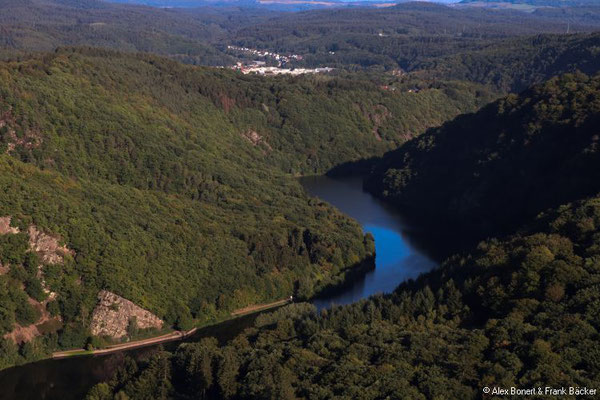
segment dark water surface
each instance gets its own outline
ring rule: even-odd
[[[362,190],[362,177],[334,178],[323,176],[301,178],[301,182],[307,192],[335,206],[341,211],[357,220],[363,227],[364,231],[372,234],[375,238],[376,254],[376,268],[368,273],[361,279],[357,279],[340,293],[317,299],[312,302],[319,308],[327,307],[333,304],[348,304],[377,293],[391,293],[401,282],[418,277],[421,273],[429,271],[437,265],[427,251],[426,240],[417,240],[417,238],[425,239],[425,233],[416,227],[411,227],[405,219],[392,207]]]
[[[0,399],[15,400],[78,400],[84,398],[91,387],[100,382],[109,380],[124,361],[126,356],[136,359],[142,359],[157,351],[159,345],[99,356],[85,356],[56,360],[46,360],[0,371]],[[202,328],[186,341],[197,341],[205,337],[216,337],[222,345],[232,339],[245,329],[253,325],[255,318],[261,313],[256,313],[223,322],[219,324]],[[175,341],[161,345],[165,350],[174,350],[181,341]]]
[[[436,266],[432,252],[425,250],[435,248],[435,241],[423,230],[411,225],[396,211],[362,190],[362,181],[360,177],[337,179],[326,177],[310,177],[300,179],[307,192],[335,206],[340,210],[360,222],[364,230],[373,234],[376,246],[376,268],[335,293],[312,301],[319,309],[334,304],[347,304],[377,293],[389,293],[402,282],[429,270]],[[0,371],[0,399],[21,400],[60,400],[81,399],[94,384],[109,379],[127,356],[140,359],[156,351],[157,345],[146,348],[97,357],[81,357],[59,360],[48,360]],[[199,330],[189,341],[198,340],[203,337],[214,336],[223,344],[253,324],[257,314],[252,314]],[[167,349],[174,349],[180,341],[163,345]]]

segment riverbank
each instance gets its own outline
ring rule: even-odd
[[[92,350],[78,349],[56,352],[52,353],[52,359],[60,359],[79,356],[98,355],[104,355],[154,345],[176,341],[183,340],[191,336],[199,330],[198,326],[188,331],[175,331],[158,336],[129,342],[110,345],[105,348]],[[293,302],[291,297],[274,302],[254,305],[232,311],[231,315],[233,318],[267,310],[273,308],[279,307]]]
[[[340,294],[332,289],[321,295],[330,296],[309,301],[319,309],[327,308],[334,304],[348,304],[378,293],[390,293],[399,284],[409,279],[414,279],[420,274],[434,267],[435,263],[430,262],[427,253],[420,250],[430,246],[412,247],[415,230],[414,225],[405,225],[402,215],[362,190],[362,181],[358,179],[332,179],[324,176],[302,179],[303,185],[311,194],[329,202],[343,212],[359,221],[366,232],[371,232],[375,238],[376,268],[364,266],[366,270],[346,279],[339,279],[348,283]],[[82,350],[61,359],[49,359],[0,371],[0,385],[3,389],[1,398],[25,400],[42,398],[55,400],[76,400],[84,398],[94,384],[109,381],[128,358],[139,360],[146,359],[155,344],[129,342],[129,348],[108,349],[110,354],[103,353],[99,356],[82,357],[93,353]],[[257,305],[233,311],[237,315],[223,315],[224,320],[201,328],[185,341],[195,342],[207,337],[216,338],[220,345],[225,345],[246,329],[251,328],[260,312],[265,312],[265,305]],[[167,337],[164,350],[175,351],[180,341]],[[275,307],[281,305],[280,301],[268,304]],[[173,332],[160,332],[164,335]]]
[[[268,309],[277,307],[285,305],[290,303],[293,301],[293,297],[291,296],[288,298],[284,299],[274,302],[255,305],[249,306],[244,308],[238,309],[232,312],[231,315],[235,317],[245,315],[256,312],[263,311]]]
[[[188,331],[176,331],[163,335],[135,341],[124,343],[107,346],[106,348],[94,350],[77,349],[52,353],[52,359],[58,359],[76,356],[91,355],[99,355],[106,354],[153,345],[184,339],[194,334],[199,328],[194,328]]]

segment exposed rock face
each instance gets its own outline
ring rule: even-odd
[[[145,329],[152,328],[161,329],[163,325],[163,321],[148,311],[143,309],[132,302],[113,293],[104,290],[99,292],[98,297],[99,302],[93,313],[90,329],[92,334],[96,336],[107,336],[116,339],[122,338],[127,335],[127,329],[133,317],[137,320],[138,329]]]
[[[38,267],[37,277],[40,281],[45,292],[49,297],[50,300],[54,300],[57,296],[57,294],[49,289],[44,278],[43,267],[46,265],[62,264],[64,260],[64,256],[68,254],[74,255],[74,251],[70,250],[65,246],[59,246],[59,238],[39,231],[34,225],[30,225],[28,229],[29,243],[30,250],[37,253],[42,263]]]
[[[38,310],[40,316],[39,320],[32,324],[27,326],[15,325],[13,330],[5,335],[4,338],[9,339],[16,343],[21,343],[28,342],[45,332],[55,332],[61,326],[61,319],[57,317],[51,317],[46,307],[49,302],[55,300],[57,294],[51,291],[44,280],[43,269],[44,264],[54,264],[63,263],[65,254],[74,254],[74,252],[65,246],[59,246],[59,238],[51,236],[40,231],[32,224],[27,231],[29,238],[29,245],[30,251],[36,252],[40,257],[42,264],[38,266],[38,271],[37,276],[41,284],[44,291],[48,296],[43,302],[39,302],[31,298],[28,299],[29,303]],[[10,226],[11,220],[11,216],[0,217],[0,235],[12,234],[16,234],[20,232],[18,228]],[[2,265],[0,262],[0,275],[7,274],[10,270],[10,265]]]
[[[25,129],[23,134],[19,137],[16,133],[16,129],[19,125],[10,108],[8,110],[0,113],[0,128],[6,128],[4,134],[0,135],[0,142],[5,142],[7,146],[6,154],[9,154],[18,147],[21,147],[30,150],[39,147],[42,142],[42,136],[38,129]]]
[[[223,93],[219,97],[219,99],[223,108],[223,109],[227,114],[235,105],[235,100]]]
[[[4,266],[1,262],[0,265],[0,275],[3,275],[8,273],[9,271],[10,273],[10,268],[7,264],[7,266]]]
[[[39,231],[35,225],[30,225],[27,231],[29,238],[29,246],[32,251],[36,252],[44,264],[58,264],[64,262],[64,256],[68,254],[74,255],[74,252],[66,247],[59,244],[59,238]],[[16,234],[20,233],[19,228],[10,226],[12,218],[11,216],[7,216],[3,217],[0,217],[0,235],[12,234]]]
[[[63,262],[64,255],[73,253],[65,246],[60,246],[58,238],[51,236],[40,231],[33,225],[28,228],[29,239],[29,243],[31,250],[36,252],[40,257],[41,261],[45,264],[58,264]]]
[[[382,104],[378,104],[370,107],[365,106],[355,103],[353,108],[358,112],[359,112],[373,124],[372,133],[378,142],[383,140],[380,129],[392,115],[391,111],[387,107]],[[387,86],[385,90],[391,90]]]
[[[271,146],[267,143],[263,136],[262,136],[257,132],[253,130],[249,130],[242,133],[242,137],[249,141],[253,146],[257,146],[262,144],[265,147],[269,150],[272,150]]]
[[[368,118],[372,121],[373,125],[372,131],[374,135],[378,141],[382,141],[382,138],[380,134],[380,128],[391,115],[391,112],[383,105],[374,106],[372,111],[368,113]]]
[[[0,235],[11,234],[15,234],[19,233],[19,229],[15,227],[10,227],[11,217],[9,216],[5,217],[0,217]]]
[[[243,136],[254,145],[256,146],[257,145],[261,142],[262,138],[256,131],[251,130],[244,132]]]

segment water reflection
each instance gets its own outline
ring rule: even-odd
[[[390,293],[402,282],[417,277],[422,273],[429,271],[437,265],[432,256],[425,250],[425,246],[418,239],[420,230],[416,227],[408,224],[398,211],[362,190],[362,177],[334,178],[320,176],[303,178],[300,181],[307,192],[335,206],[341,211],[357,220],[363,226],[363,230],[372,234],[375,238],[376,254],[376,268],[366,273],[362,279],[358,279],[340,293],[315,300],[314,304],[319,308],[327,307],[333,304],[348,304],[377,293]]]
[[[313,301],[318,308],[328,307],[332,304],[347,304],[380,292],[389,293],[400,283],[429,270],[435,266],[433,252],[425,249],[439,248],[441,242],[432,237],[431,231],[409,223],[394,209],[363,191],[361,177],[334,179],[326,177],[303,178],[301,182],[308,192],[332,204],[361,223],[365,231],[374,234],[376,247],[376,268],[350,284],[338,293]],[[159,349],[155,346],[99,357],[83,357],[61,360],[48,360],[0,371],[0,399],[19,400],[39,399],[54,400],[81,399],[94,384],[109,379],[127,355],[138,360]],[[200,330],[190,340],[194,341],[207,336],[214,336],[222,343],[231,339],[253,324],[256,314],[239,318]],[[168,349],[174,349],[178,342],[163,345]]]
[[[0,400],[55,400],[82,399],[93,385],[111,378],[127,356],[139,360],[145,358],[162,348],[173,351],[180,342],[171,342],[160,346],[154,346],[101,356],[85,357],[79,357],[57,360],[46,360],[0,371]],[[201,329],[187,341],[197,341],[205,337],[215,337],[223,344],[232,339],[248,327],[252,326],[259,313],[241,317]]]

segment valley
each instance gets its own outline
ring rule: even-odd
[[[336,206],[361,223],[366,233],[372,234],[377,245],[376,265],[353,276],[351,281],[341,287],[336,287],[310,301],[318,309],[326,309],[334,305],[350,304],[378,293],[390,293],[399,284],[435,267],[437,255],[430,255],[423,248],[433,245],[433,241],[402,220],[401,215],[362,190],[361,179],[334,179],[323,177],[308,177],[301,180],[304,188],[312,195],[323,199]],[[54,353],[55,362],[44,361],[0,372],[0,383],[12,397],[23,399],[33,399],[42,393],[45,399],[76,399],[87,392],[97,380],[87,372],[90,368],[88,364],[93,363],[94,369],[110,375],[112,370],[123,364],[123,355],[114,351],[126,351],[134,357],[156,351],[155,347],[146,348],[160,343],[172,348],[181,340],[191,344],[208,337],[207,332],[221,341],[239,334],[261,316],[260,312],[273,307],[278,308],[290,303],[289,298],[272,304],[235,310],[232,314],[235,318],[207,328],[195,329],[188,332],[175,332],[144,340],[116,345],[93,351],[74,350]],[[76,379],[82,386],[83,392],[72,391],[68,383],[57,377],[45,380],[53,384],[20,385],[16,386],[9,382],[27,382],[31,376],[50,376],[57,363],[68,370],[69,379]],[[140,350],[130,350],[138,347],[147,347]],[[93,359],[88,358],[91,354],[95,355]],[[293,306],[303,307],[301,303]]]
[[[365,79],[360,86],[343,77],[281,79],[272,81],[222,70],[185,66],[159,57],[129,55],[108,50],[65,49],[44,60],[35,56],[23,61],[3,63],[1,88],[4,126],[0,136],[4,146],[2,182],[7,189],[2,199],[2,213],[12,217],[10,223],[23,232],[34,220],[40,230],[58,236],[69,246],[60,269],[43,257],[44,279],[27,271],[27,250],[8,241],[1,263],[24,266],[0,277],[8,287],[25,288],[5,297],[25,296],[41,285],[48,285],[54,294],[46,307],[62,322],[35,340],[4,342],[5,366],[48,357],[51,352],[89,347],[99,348],[134,337],[140,331],[170,327],[183,331],[224,320],[235,309],[288,297],[306,299],[345,280],[348,272],[372,259],[373,245],[358,224],[327,204],[307,197],[293,177],[299,174],[322,173],[340,160],[351,162],[369,154],[382,154],[414,133],[485,102],[488,95],[456,97],[454,93],[475,91],[477,85],[440,84],[418,93],[394,94]],[[125,300],[128,309],[143,308],[155,323],[139,325],[145,313],[124,313],[119,305],[105,307],[103,315],[98,312],[98,295],[105,291]],[[21,313],[19,300],[7,310],[6,330]],[[441,104],[437,114],[426,113],[427,108],[418,106],[432,101]],[[392,131],[389,126],[403,120],[406,131]],[[310,98],[301,93],[308,87],[314,91]],[[41,292],[37,298],[45,302],[48,295]],[[310,137],[330,138],[322,143]]]
[[[0,399],[397,399],[491,399],[482,388],[575,387],[595,388],[600,383],[598,302],[599,230],[600,7],[585,1],[519,0],[465,1],[449,6],[432,2],[366,3],[182,2],[166,7],[156,2],[85,0],[0,0],[0,387]]]

